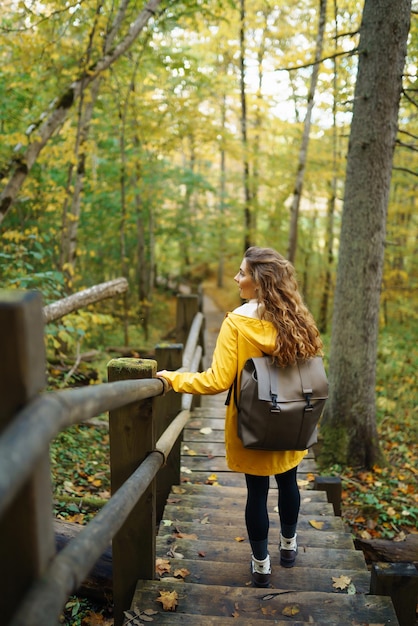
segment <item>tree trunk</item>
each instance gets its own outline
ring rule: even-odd
[[[47,323],[61,318],[70,313],[88,305],[125,292],[128,288],[128,284],[126,279],[122,277],[91,287],[48,305],[43,308],[44,321]]]
[[[309,140],[314,99],[319,72],[319,65],[322,54],[323,43],[326,20],[326,12],[327,0],[319,0],[319,23],[316,44],[315,59],[313,67],[307,103],[307,110],[304,122],[304,127],[301,146],[300,150],[295,185],[290,213],[290,223],[289,240],[287,257],[293,264],[295,261],[297,246],[297,232],[299,211],[305,173]]]
[[[326,333],[328,326],[328,320],[329,300],[332,289],[332,274],[331,272],[334,260],[333,246],[334,236],[334,221],[337,193],[337,185],[338,179],[337,175],[338,167],[337,149],[338,143],[337,116],[338,78],[338,73],[337,58],[333,58],[333,116],[332,139],[332,178],[330,184],[330,194],[327,207],[327,217],[325,241],[326,261],[326,265],[324,283],[318,319],[318,328],[321,333]],[[337,2],[334,0],[334,5],[335,45],[334,50],[336,54],[338,50],[338,23]]]
[[[243,173],[244,195],[244,251],[249,247],[254,245],[254,225],[250,184],[250,168],[248,150],[248,143],[247,126],[248,122],[247,117],[246,88],[245,83],[245,21],[246,15],[245,0],[240,0],[240,84],[241,106],[241,133],[243,149]]]
[[[321,455],[324,461],[371,468],[380,456],[377,436],[375,402],[375,385],[380,291],[382,278],[387,210],[393,154],[397,130],[397,122],[410,19],[411,0],[365,0],[360,36],[360,52],[347,164],[345,192],[333,317],[329,367],[330,391],[321,429],[323,444]]]

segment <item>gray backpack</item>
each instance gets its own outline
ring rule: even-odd
[[[274,364],[269,356],[248,359],[242,371],[239,398],[237,399],[236,383],[234,387],[234,397],[238,411],[238,434],[245,448],[265,450],[305,450],[317,442],[317,425],[321,416],[328,394],[328,383],[322,358],[318,356],[286,367],[280,367]],[[231,389],[226,404],[231,396]]]

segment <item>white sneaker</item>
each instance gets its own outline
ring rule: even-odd
[[[251,575],[254,586],[259,587],[268,587],[270,583],[271,569],[270,557],[269,555],[263,560],[257,560],[252,554],[251,563]]]
[[[296,560],[297,550],[298,552],[296,537],[297,539],[297,534],[293,535],[295,536],[289,539],[284,537],[280,533],[280,544],[279,548],[280,552],[280,564],[284,567],[292,568]]]

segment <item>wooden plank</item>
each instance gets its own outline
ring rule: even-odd
[[[242,587],[236,588],[217,585],[205,585],[159,580],[161,581],[143,581],[138,584],[134,598],[134,605],[142,610],[150,608],[162,612],[156,599],[161,591],[176,591],[178,595],[177,614],[206,615],[219,615],[225,618],[232,616],[262,620],[283,617],[283,611],[293,609],[291,618],[307,623],[324,620],[326,614],[326,624],[335,623],[340,625],[349,624],[379,624],[379,626],[396,626],[398,622],[393,607],[389,598],[375,596],[351,595],[344,593],[326,593],[314,591],[306,592],[291,592],[271,589],[265,590]]]
[[[198,624],[195,615],[178,614],[170,611],[165,613],[159,612],[156,623],[164,625],[172,625],[181,624],[184,626],[227,626],[231,623],[231,626],[237,626],[237,621],[235,617],[215,616],[199,616]],[[239,626],[255,626],[259,625],[259,620],[255,619],[240,617],[239,622]],[[273,624],[276,626],[288,626],[289,620],[284,621],[275,619],[264,619],[262,624]],[[337,624],[331,624],[328,622],[310,622],[311,626],[340,626],[341,622]],[[292,626],[306,626],[305,622],[292,621]],[[140,611],[138,609],[138,618],[141,617]],[[133,623],[126,621],[127,626]]]
[[[184,485],[176,485],[170,493],[168,497],[175,497],[179,494],[185,493],[191,495],[202,495],[206,497],[219,496],[223,498],[228,498],[245,500],[247,495],[247,491],[246,487],[235,487],[216,485],[206,485],[185,483]],[[307,501],[327,502],[327,497],[325,492],[321,491],[300,489],[300,492],[302,504]],[[269,499],[277,499],[277,486],[274,479],[270,480]]]
[[[347,568],[342,564],[337,569],[333,568],[296,567],[284,570],[279,564],[279,553],[271,555],[272,563],[271,588],[290,591],[317,591],[331,593],[341,593],[341,590],[335,589],[333,578],[344,576],[350,579],[356,593],[368,593],[370,582],[369,571],[362,569],[353,569]],[[250,558],[247,545],[246,559],[239,564],[226,561],[211,561],[206,558],[192,559],[169,559],[171,570],[161,580],[166,576],[171,577],[178,570],[190,572],[184,576],[184,582],[206,585],[221,585],[233,587],[251,587],[250,565]],[[179,545],[178,550],[182,550]]]
[[[194,456],[182,455],[182,466],[191,470],[216,472],[229,471],[225,458],[224,459],[224,452],[222,455],[211,458],[204,456]],[[300,473],[308,473],[317,471],[315,461],[303,459],[299,467],[300,469]]]
[[[166,504],[174,504],[179,507],[196,508],[203,508],[209,511],[220,509],[228,513],[236,509],[241,511],[245,505],[245,497],[230,498],[232,497],[224,498],[220,492],[219,495],[199,495],[177,494],[170,495]],[[332,515],[333,511],[333,506],[327,502],[311,500],[306,499],[302,505],[303,513],[315,516]],[[277,507],[277,491],[271,495],[268,501],[270,512],[274,514],[274,508]]]
[[[168,554],[179,553],[186,559],[191,559],[239,564],[248,563],[251,555],[251,550],[247,541],[241,542],[231,540],[227,542],[219,540],[215,541],[201,539],[195,540],[182,539],[167,547],[158,543],[157,557],[164,557]],[[299,550],[294,569],[304,568],[308,569],[335,568],[337,572],[341,569],[347,569],[368,572],[362,553],[354,550],[314,547],[299,543]],[[279,557],[278,550],[278,537],[274,540],[270,536],[270,554],[273,562],[278,562]],[[222,537],[222,530],[220,526],[218,532]]]
[[[203,523],[218,524],[226,525],[231,524],[236,525],[237,521],[243,519],[244,513],[243,509],[233,512],[229,510],[226,516],[225,511],[213,510],[209,510],[202,508],[192,508],[178,507],[174,505],[166,505],[164,513],[164,519],[166,524],[170,519],[173,522],[179,521],[186,522],[191,522],[194,520],[199,520]],[[343,530],[344,526],[342,520],[333,516],[325,515],[320,516],[304,515],[302,512],[299,517],[298,527],[309,528],[313,528],[309,521],[321,522],[322,526],[317,532]],[[270,524],[272,528],[279,528],[279,519],[277,514],[270,515]]]
[[[182,540],[177,537],[179,532],[186,535],[196,535],[197,539],[210,540],[216,540],[218,535],[217,531],[217,527],[211,524],[202,524],[199,522],[180,522],[174,524],[162,525],[157,538],[157,545],[168,547],[172,542],[180,542],[180,546]],[[298,541],[301,546],[306,545],[313,547],[322,547],[344,549],[352,550],[354,545],[350,532],[332,531],[318,531],[311,527],[309,528],[298,528]],[[244,520],[242,519],[240,524],[237,519],[237,525],[228,524],[222,526],[222,538],[226,541],[234,541],[238,537],[244,538],[247,542],[247,533]],[[278,541],[277,530],[272,530],[277,535],[276,540]]]

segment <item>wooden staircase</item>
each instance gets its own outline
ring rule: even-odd
[[[287,570],[279,565],[279,526],[277,508],[277,490],[273,479],[269,497],[270,528],[269,547],[272,564],[271,589],[258,589],[250,586],[250,548],[245,529],[244,514],[246,490],[243,476],[229,471],[224,460],[223,432],[225,396],[202,398],[202,408],[196,409],[184,435],[182,458],[182,484],[173,488],[167,502],[157,538],[158,580],[138,582],[131,608],[132,623],[203,625],[238,624],[244,626],[263,623],[300,625],[307,624],[366,626],[399,625],[390,598],[369,595],[370,576],[362,553],[355,550],[350,534],[345,529],[341,518],[334,516],[332,505],[328,503],[325,492],[309,489],[308,475],[315,472],[315,460],[307,457],[301,464],[299,474],[302,504],[298,527],[299,551],[295,567]],[[176,598],[176,610],[165,610],[161,600],[166,591],[168,599]]]

